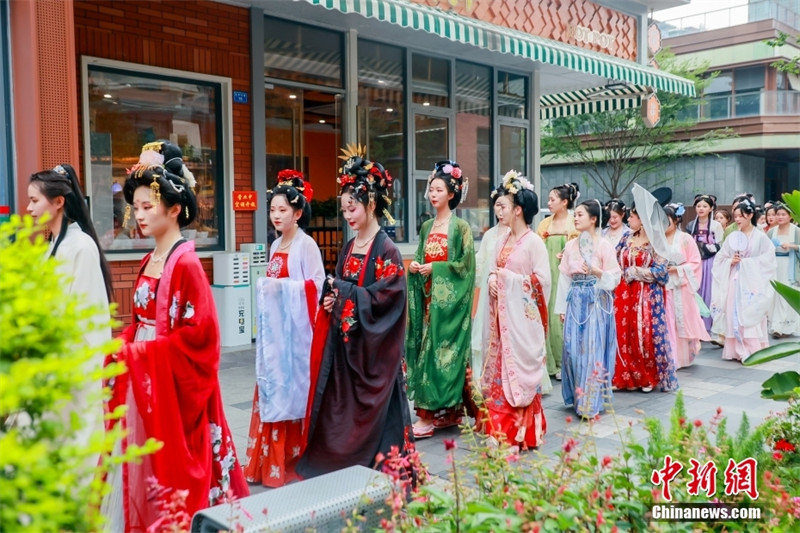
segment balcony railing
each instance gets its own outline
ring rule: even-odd
[[[773,0],[761,0],[746,4],[658,22],[663,38],[666,38],[729,27],[756,21],[773,19],[781,22],[795,29],[800,29],[800,14],[784,5],[780,5]]]
[[[755,116],[800,115],[800,91],[786,90],[779,91],[763,91],[735,94],[713,95],[707,95],[702,104],[688,108],[685,112],[687,118],[691,117],[701,121],[724,120],[729,119]]]

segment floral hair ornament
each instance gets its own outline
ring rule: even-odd
[[[685,212],[685,206],[681,203],[672,203],[667,206],[672,208],[675,212],[676,216],[681,217],[682,217]]]
[[[277,183],[276,187],[284,186],[285,187],[292,187],[302,194],[302,195],[308,203],[312,200],[314,191],[309,181],[305,180],[303,173],[294,169],[284,169],[279,171],[277,177]],[[299,196],[294,198],[291,202],[295,204],[299,201]],[[273,193],[273,190],[268,190],[269,195]]]
[[[509,170],[505,175],[503,179],[503,186],[510,194],[515,195],[524,189],[529,190],[533,192],[535,190],[533,184],[525,177],[519,174],[519,172],[515,170]]]
[[[428,199],[429,195],[430,184],[436,176],[437,171],[441,172],[444,176],[450,175],[449,181],[454,191],[461,193],[461,198],[458,204],[463,203],[468,193],[469,182],[468,178],[464,177],[459,184],[458,180],[462,178],[462,170],[454,160],[436,163],[432,172],[428,178],[424,195],[424,199]]]

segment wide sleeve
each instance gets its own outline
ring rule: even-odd
[[[567,299],[571,284],[572,278],[570,275],[566,274],[561,270],[559,273],[556,297],[554,312],[557,314],[562,315],[566,313],[567,303]]]
[[[693,239],[687,234],[681,233],[677,235],[681,238],[681,249],[684,260],[682,264],[676,266],[677,274],[676,287],[687,285],[694,291],[698,290],[702,276],[702,260],[698,249]]]
[[[621,270],[614,250],[610,244],[604,241],[600,245],[599,252],[601,263],[600,267],[603,272],[596,285],[597,290],[603,290],[610,291],[614,290],[621,280]]]
[[[742,258],[739,267],[739,302],[747,302],[747,305],[742,305],[739,314],[740,323],[746,327],[753,326],[762,321],[772,306],[774,294],[770,281],[775,279],[777,271],[777,263],[774,245],[766,235],[754,229],[751,235],[750,252],[747,257]]]
[[[552,216],[548,216],[540,222],[537,228],[537,233],[542,239],[546,238],[546,235],[548,231],[552,220]]]
[[[726,330],[726,314],[727,302],[733,254],[729,241],[726,239],[723,243],[719,252],[714,256],[712,268],[712,281],[711,304],[710,309],[713,319],[712,332],[718,334],[723,334]]]
[[[317,294],[321,294],[323,283],[325,280],[325,271],[320,250],[316,242],[309,236],[303,241],[302,262],[303,278],[308,281],[312,281],[316,287]]]
[[[158,297],[164,296],[169,298],[169,327],[166,333],[159,332],[153,340],[128,343],[121,353],[131,359],[169,359],[177,374],[189,376],[198,372],[204,375],[215,375],[219,360],[219,328],[216,313],[216,307],[206,275],[199,260],[185,255],[179,259],[172,276],[172,283],[168,293],[158,293]],[[182,374],[182,370],[188,371]]]
[[[712,220],[711,225],[711,230],[714,236],[715,243],[720,244],[724,239],[725,233],[724,235],[724,230],[720,223],[715,220]]]

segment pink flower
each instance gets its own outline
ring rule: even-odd
[[[576,440],[570,437],[565,443],[563,446],[563,449],[565,453],[570,453],[571,450],[574,449],[577,444],[578,444]]]
[[[519,455],[515,453],[511,453],[513,454],[510,454],[505,458],[508,464],[509,463],[510,464],[518,461],[519,459]]]
[[[443,174],[451,174],[453,172],[454,168],[451,164],[447,164],[443,165],[441,170]]]
[[[581,387],[576,387],[575,390],[575,395],[576,397],[580,398],[582,397],[584,393]]]
[[[453,177],[457,179],[461,177],[462,173],[461,169],[458,167],[454,167],[450,173]]]
[[[524,513],[524,504],[519,500],[514,501],[515,510],[519,515],[523,515]]]
[[[612,461],[612,458],[609,456],[604,456],[602,460],[602,465],[603,467],[607,467]]]
[[[454,439],[444,439],[443,444],[444,442],[445,449],[449,451],[457,448],[457,444]]]

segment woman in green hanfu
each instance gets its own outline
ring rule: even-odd
[[[549,193],[548,205],[551,215],[544,219],[538,226],[537,232],[544,241],[549,257],[551,272],[551,279],[558,280],[561,257],[567,241],[578,235],[574,225],[574,218],[570,211],[579,196],[579,188],[575,182],[554,187]],[[556,299],[557,283],[553,283],[550,292],[548,303],[549,316],[548,320],[549,328],[547,334],[546,350],[547,358],[547,374],[560,381],[563,345],[563,326],[558,315],[554,313]],[[542,392],[548,392],[553,388],[545,377],[542,384]]]
[[[443,428],[460,424],[463,405],[472,408],[470,386],[466,378],[470,354],[471,316],[475,276],[475,257],[472,232],[467,222],[453,215],[452,211],[467,194],[467,180],[457,162],[441,161],[436,166],[428,181],[426,196],[436,211],[436,217],[422,224],[418,251],[409,266],[409,317],[406,340],[406,356],[409,398],[414,401],[418,420],[412,428],[415,438],[432,437],[435,428]]]

